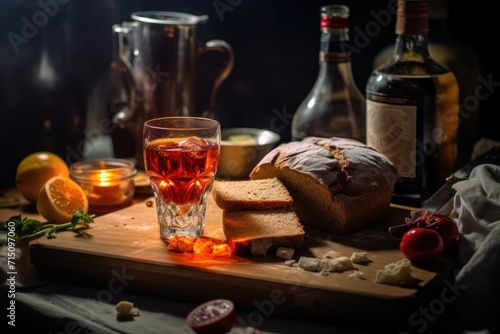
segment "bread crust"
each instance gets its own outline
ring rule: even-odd
[[[379,222],[384,219],[387,215],[392,197],[392,191],[397,177],[396,168],[391,161],[374,149],[360,142],[344,138],[329,138],[309,137],[300,142],[293,142],[282,144],[265,156],[253,170],[250,175],[251,179],[257,179],[273,177],[279,178],[285,185],[294,199],[294,208],[301,221],[305,225],[315,226],[337,234],[345,234]]]

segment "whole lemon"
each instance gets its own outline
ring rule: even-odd
[[[31,154],[24,158],[19,164],[16,171],[16,185],[17,189],[22,196],[32,204],[36,203],[39,193],[46,181],[55,176],[60,176],[69,177],[69,167],[63,159],[54,153],[43,151],[39,151]]]

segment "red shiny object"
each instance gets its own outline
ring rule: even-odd
[[[214,176],[217,170],[219,157],[219,148],[217,143],[204,140],[201,138],[191,137],[187,139],[158,139],[149,144],[144,148],[145,164],[145,168],[152,182],[154,183],[161,193],[165,203],[172,202],[178,204],[187,204],[198,203],[201,197],[206,191],[213,181]]]
[[[403,236],[400,245],[400,249],[403,253],[410,261],[423,262],[431,261],[437,259],[442,253],[444,248],[444,244],[443,240],[438,232],[434,230],[421,227],[415,227],[406,232]]]
[[[333,17],[321,17],[320,20],[320,27],[322,28],[337,29],[348,28],[348,18]]]

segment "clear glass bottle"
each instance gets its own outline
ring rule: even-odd
[[[366,88],[367,106],[367,143],[388,157],[398,167],[398,179],[394,188],[394,196],[416,197],[421,203],[436,191],[456,169],[457,147],[457,135],[459,108],[459,87],[455,76],[449,68],[435,61],[431,56],[428,49],[428,4],[426,0],[399,0],[396,24],[396,41],[392,59],[384,65],[375,69],[368,79]]]
[[[313,88],[299,106],[294,115],[291,128],[292,134],[292,140],[301,140],[308,136],[331,137],[342,137],[355,139],[364,143],[366,139],[366,101],[364,96],[356,85],[352,72],[349,42],[349,6],[333,4],[320,7],[320,20],[321,38],[319,58],[319,73]]]

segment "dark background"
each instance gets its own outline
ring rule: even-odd
[[[223,127],[245,126],[271,129],[279,133],[283,142],[290,140],[290,126],[292,114],[311,88],[317,75],[319,42],[319,6],[333,2],[309,1],[219,0],[215,1],[115,0],[41,0],[57,9],[44,25],[24,43],[19,44],[17,53],[9,38],[13,33],[22,36],[23,18],[32,21],[37,12],[44,10],[37,0],[24,1],[2,0],[0,6],[0,134],[1,158],[0,189],[14,185],[15,169],[23,157],[35,151],[49,149],[61,155],[70,164],[78,154],[68,160],[68,143],[78,153],[83,131],[91,131],[96,118],[109,116],[106,106],[106,94],[112,57],[112,24],[129,21],[131,12],[142,10],[166,10],[209,15],[209,21],[198,28],[198,39],[202,42],[212,39],[223,39],[232,46],[235,56],[234,69],[218,91],[215,112]],[[498,51],[493,38],[498,32],[492,1],[476,0],[473,5],[450,1],[448,6],[449,16],[447,23],[449,38],[457,41],[474,52],[478,60],[481,76],[495,82],[500,80],[498,76]],[[370,36],[368,43],[352,56],[353,73],[357,84],[363,92],[376,53],[394,40],[395,16],[389,23]],[[491,121],[498,108],[498,88],[493,85],[488,92],[483,87],[480,92],[487,95],[480,99],[478,135],[471,134],[467,139],[474,143],[480,136],[499,140],[498,125]],[[339,1],[351,7],[351,36],[376,23],[374,14],[387,10],[388,1]],[[209,66],[199,68],[199,72],[207,70],[203,78],[209,78],[222,62],[214,55],[206,58]],[[50,139],[41,129],[46,119],[51,119],[55,133]],[[465,69],[472,64],[461,64]],[[81,121],[74,125],[75,117]]]

